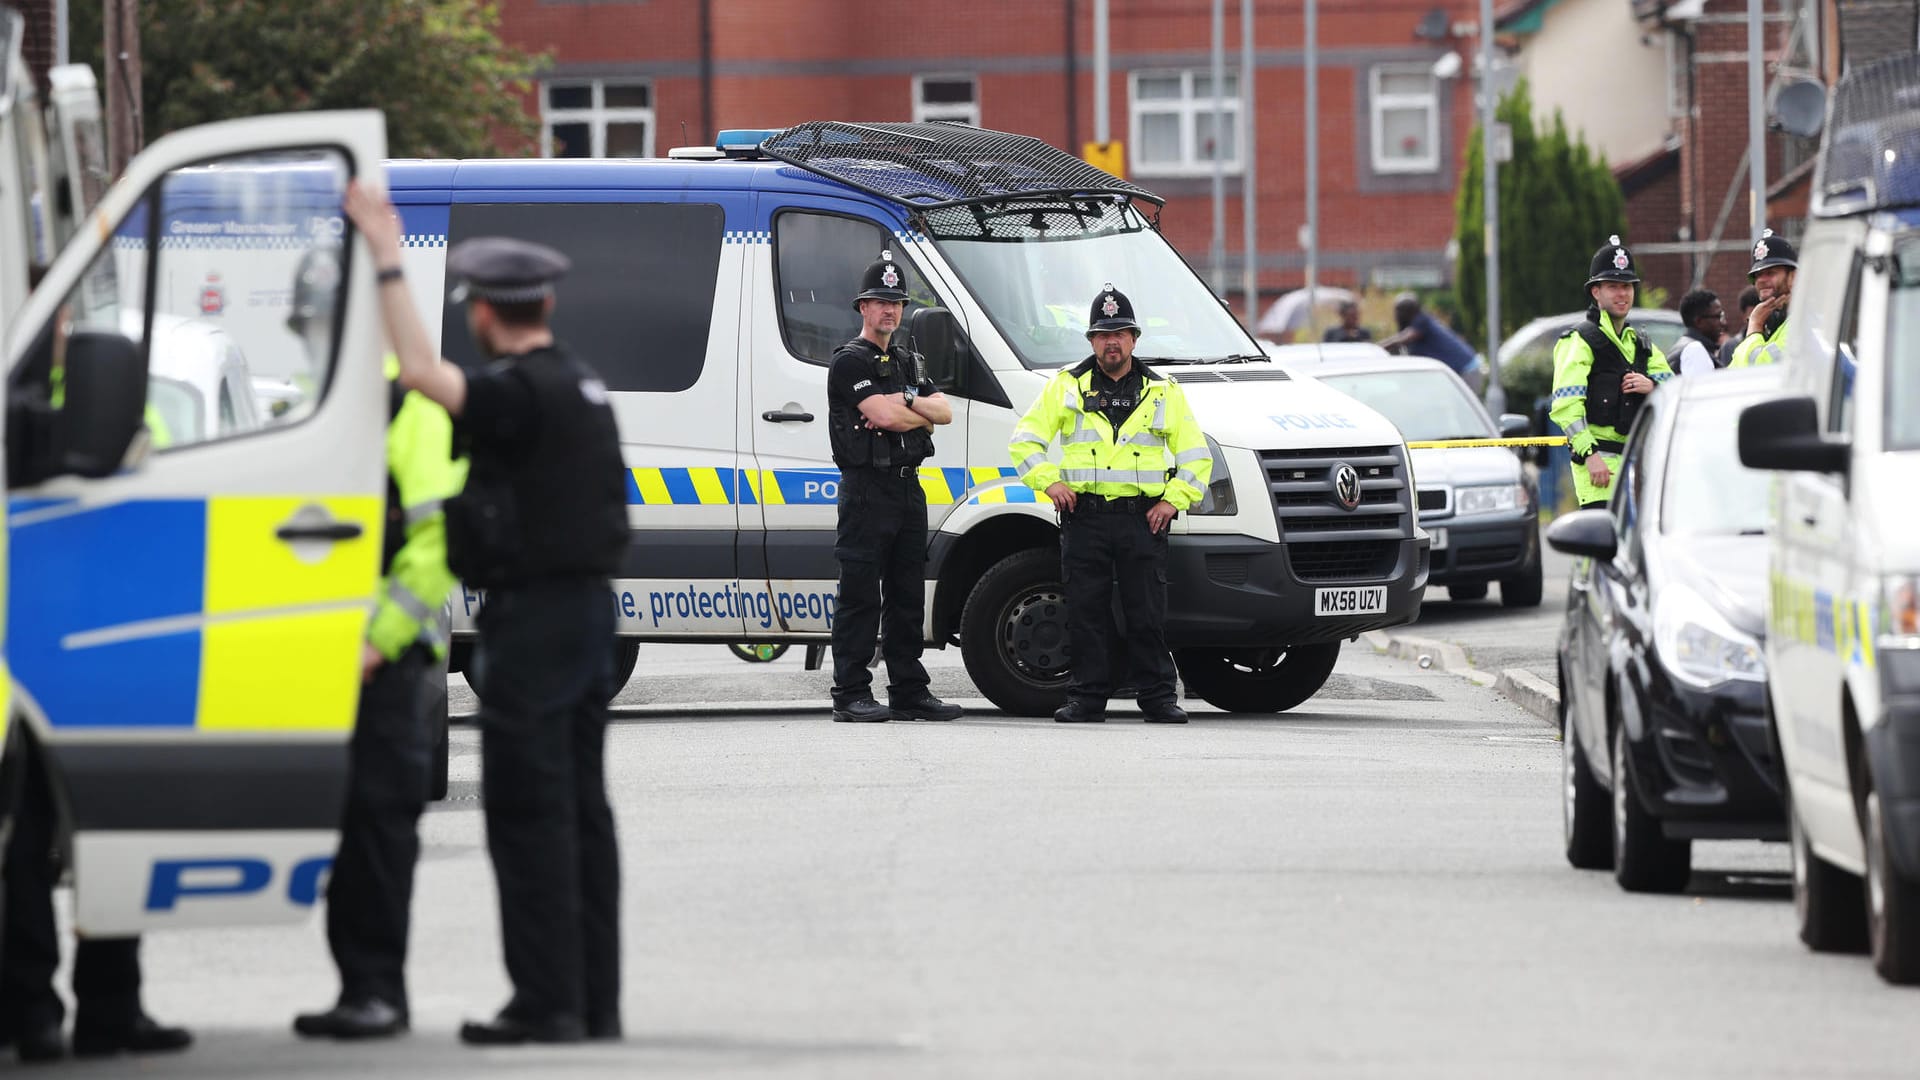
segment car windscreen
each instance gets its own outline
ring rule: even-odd
[[[1662,532],[1671,535],[1735,535],[1764,533],[1769,525],[1770,473],[1741,465],[1737,450],[1737,432],[1740,414],[1753,401],[1749,398],[1692,401],[1677,417],[1665,464],[1665,485],[1662,503]]]
[[[1313,372],[1319,381],[1350,396],[1386,416],[1408,441],[1491,437],[1496,433],[1488,417],[1472,400],[1470,392],[1455,374],[1437,367],[1432,370],[1403,370],[1340,374]]]
[[[1896,245],[1892,264],[1885,351],[1888,386],[1886,414],[1887,448],[1893,450],[1920,449],[1920,235],[1910,234]]]
[[[927,225],[939,248],[1024,363],[1031,368],[1053,368],[1079,362],[1091,354],[1085,335],[1090,307],[1097,294],[1109,284],[1131,300],[1142,332],[1135,351],[1142,359],[1177,362],[1264,356],[1256,343],[1157,231],[1131,206],[1104,198],[1061,203],[955,207],[926,214]]]

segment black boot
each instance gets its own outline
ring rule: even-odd
[[[916,697],[907,699],[898,699],[890,702],[893,719],[908,720],[951,721],[964,715],[964,708],[942,701],[927,691]]]
[[[376,997],[350,1003],[344,1002],[325,1012],[298,1015],[292,1024],[296,1034],[308,1037],[329,1037],[339,1039],[366,1039],[391,1037],[407,1032],[409,1025],[407,1015],[394,1005]]]
[[[1104,712],[1079,699],[1073,699],[1054,712],[1054,721],[1061,723],[1100,723],[1105,721]]]
[[[77,1015],[72,1040],[73,1053],[79,1057],[95,1057],[126,1053],[136,1054],[177,1051],[187,1048],[193,1041],[191,1033],[185,1028],[163,1025],[141,1012],[129,1026],[89,1024],[84,1014]]]
[[[1151,705],[1141,704],[1146,723],[1173,724],[1184,724],[1189,722],[1188,714],[1175,702],[1169,701]]]
[[[892,718],[894,714],[892,710],[871,698],[863,698],[835,706],[832,713],[832,719],[837,722],[856,722],[865,723],[884,722]]]

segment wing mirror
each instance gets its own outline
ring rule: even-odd
[[[1754,404],[1742,411],[1738,423],[1738,445],[1740,460],[1749,468],[1785,471],[1846,473],[1850,463],[1850,444],[1825,438],[1820,430],[1816,403],[1811,396],[1791,396]]]
[[[1507,438],[1525,437],[1531,433],[1531,419],[1526,415],[1514,413],[1501,413],[1498,420],[1498,426],[1501,437]]]
[[[1604,509],[1596,508],[1569,513],[1552,522],[1546,533],[1546,541],[1554,550],[1571,555],[1605,560],[1613,558],[1617,550],[1618,540],[1610,513]]]
[[[56,472],[90,478],[109,476],[120,468],[143,425],[147,390],[144,366],[137,344],[121,334],[105,331],[83,330],[74,332],[67,342],[63,377],[63,400],[56,412],[55,427]]]

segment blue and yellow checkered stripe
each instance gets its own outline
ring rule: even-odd
[[[1770,577],[1771,599],[1769,631],[1784,640],[1798,641],[1844,659],[1852,666],[1871,668],[1876,664],[1874,638],[1884,628],[1876,625],[1876,613],[1866,602],[1841,596],[1774,573]]]
[[[743,470],[714,467],[669,468],[640,467],[628,469],[628,503],[641,506],[735,505],[832,505],[840,474],[837,469]],[[919,478],[930,505],[1036,502],[1035,492],[1018,482],[1013,468],[957,468],[920,467]]]
[[[381,499],[374,495],[339,496],[229,496],[131,501],[69,511],[57,504],[16,500],[10,504],[7,605],[12,672],[55,729],[143,728],[234,732],[350,730],[358,697],[359,658],[380,557]],[[361,537],[333,544],[311,563],[275,534],[302,507],[318,504],[338,519],[362,525]]]

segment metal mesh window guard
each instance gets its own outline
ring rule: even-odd
[[[1162,205],[1164,200],[1035,138],[947,123],[881,123],[809,122],[782,131],[768,138],[760,148],[771,157],[907,207],[922,210],[995,202],[1017,197],[1110,195]]]
[[[1841,79],[1835,89],[1815,183],[1816,214],[1835,216],[1870,210],[1920,205],[1920,55],[1906,55],[1856,69]]]
[[[935,209],[922,214],[923,227],[934,236],[953,239],[1024,242],[1088,238],[1150,229],[1149,223],[1120,199],[1105,196],[1064,201],[1054,198],[1040,204],[1021,199],[989,204],[979,203]]]

